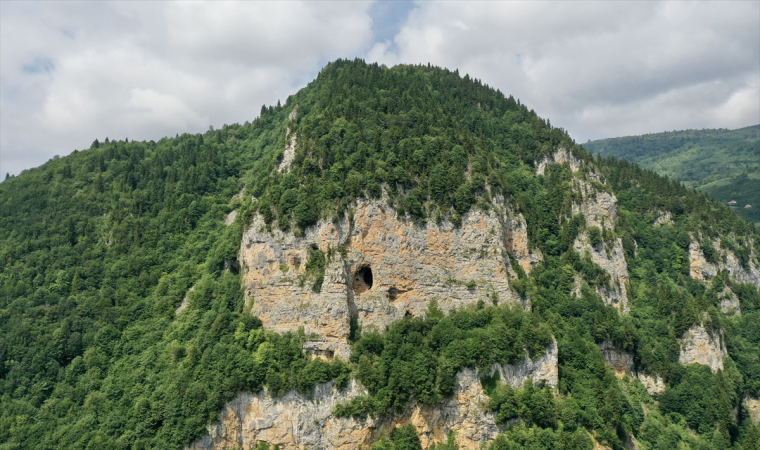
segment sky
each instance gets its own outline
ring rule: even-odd
[[[4,1],[0,1],[0,175],[17,173],[73,151],[89,148],[94,139],[154,140],[184,132],[196,133],[228,124],[255,120],[263,104],[276,104],[304,87],[328,62],[340,58],[359,58],[392,66],[398,64],[432,64],[465,73],[516,98],[556,126],[564,128],[578,142],[603,138],[686,129],[717,128],[735,129],[760,123],[760,1],[643,2],[561,1],[440,1],[411,2],[407,1],[149,2]]]

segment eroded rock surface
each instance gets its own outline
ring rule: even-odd
[[[252,226],[245,232],[239,258],[244,268],[243,279],[247,304],[267,328],[280,332],[295,331],[303,326],[305,334],[315,337],[310,346],[326,355],[348,355],[346,340],[349,334],[351,318],[354,314],[364,329],[376,328],[380,330],[407,315],[416,316],[425,313],[431,300],[436,300],[443,311],[475,304],[481,300],[487,304],[509,302],[527,304],[511,290],[509,279],[516,277],[504,252],[508,249],[527,270],[540,258],[528,250],[525,220],[497,201],[488,211],[474,210],[464,215],[459,229],[445,221],[439,225],[429,221],[424,228],[398,215],[384,200],[358,200],[352,222],[346,219],[338,223],[323,220],[300,236],[274,228],[268,231],[261,217],[255,217]],[[328,255],[321,291],[314,292],[314,274],[307,273],[306,264],[315,248]],[[364,279],[369,271],[371,287]]]
[[[755,262],[754,254],[749,258],[749,262],[746,268],[742,266],[740,261],[733,252],[721,248],[719,239],[712,243],[715,250],[721,257],[717,258],[717,263],[712,263],[707,261],[697,241],[691,241],[689,248],[690,274],[692,278],[699,280],[707,280],[713,277],[720,271],[727,270],[732,280],[739,283],[752,283],[756,288],[760,288],[760,269]]]
[[[544,175],[546,168],[549,164],[568,164],[573,172],[578,171],[581,167],[581,161],[564,148],[558,148],[552,155],[545,157],[538,163],[536,171],[537,175]]]
[[[755,399],[746,395],[743,399],[743,405],[745,409],[746,409],[753,424],[760,424],[760,399]]]
[[[252,449],[262,440],[286,450],[327,448],[342,450],[357,449],[379,439],[382,429],[413,424],[417,429],[423,448],[427,448],[435,442],[445,442],[451,430],[456,432],[456,441],[460,449],[479,449],[481,444],[495,438],[506,427],[496,424],[494,414],[486,411],[488,399],[481,386],[479,372],[474,369],[463,369],[458,374],[454,394],[437,405],[420,405],[412,400],[404,412],[388,418],[359,420],[350,418],[337,418],[332,415],[334,406],[367,392],[353,379],[345,391],[338,391],[331,382],[315,386],[310,398],[292,391],[279,398],[274,398],[265,391],[255,394],[241,393],[222,410],[216,423],[208,426],[209,434],[186,448],[190,450],[212,450],[233,448]],[[544,382],[551,386],[557,386],[557,344],[552,341],[545,354],[532,360],[527,357],[514,365],[496,364],[491,368],[490,375],[497,370],[502,374],[501,382],[508,382],[514,386],[522,386],[530,376],[536,384]]]
[[[625,351],[615,346],[611,340],[604,340],[599,346],[605,361],[617,377],[621,378],[627,375],[632,378],[638,379],[644,386],[650,395],[662,393],[665,389],[665,385],[663,379],[658,375],[653,376],[637,372],[633,354]]]
[[[719,294],[720,306],[723,313],[727,315],[741,315],[740,301],[737,296],[733,293],[729,287],[725,287],[723,291]]]
[[[679,357],[679,362],[684,365],[696,363],[709,366],[713,372],[724,369],[724,360],[727,356],[727,352],[725,344],[722,337],[722,333],[715,330],[712,334],[708,332],[702,324],[692,326],[692,327],[684,333],[681,345],[681,351]]]
[[[584,231],[579,234],[572,246],[581,256],[588,252],[593,262],[601,267],[610,276],[610,288],[597,288],[597,292],[604,299],[605,304],[616,307],[622,314],[629,311],[627,300],[627,285],[629,275],[621,238],[616,238],[611,242],[605,242],[595,245],[591,245],[588,233]],[[572,215],[583,214],[586,220],[587,227],[596,227],[601,230],[605,228],[614,231],[617,219],[617,199],[613,194],[598,190],[589,183],[583,180],[574,180],[573,189],[580,194],[582,200],[572,204]]]

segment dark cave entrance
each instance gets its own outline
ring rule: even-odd
[[[373,284],[373,274],[371,268],[368,266],[363,266],[358,269],[355,273],[353,277],[352,283],[354,292],[358,294],[364,293],[372,288]]]

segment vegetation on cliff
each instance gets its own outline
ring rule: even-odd
[[[582,145],[591,153],[607,157],[612,156],[634,162],[645,168],[669,177],[708,194],[713,198],[724,203],[734,200],[738,203],[733,209],[737,214],[755,222],[760,222],[760,124],[735,130],[719,129],[686,130],[590,141]],[[745,204],[752,204],[752,208],[746,209]]]
[[[555,396],[540,388],[488,388],[490,407],[503,421],[522,420],[494,442],[491,448],[590,448],[590,437],[618,449],[631,435],[646,448],[757,448],[760,433],[739,406],[743,395],[760,396],[760,295],[755,285],[735,283],[724,271],[706,283],[689,277],[689,244],[696,239],[707,258],[722,258],[711,242],[733,252],[744,266],[759,263],[760,233],[750,224],[702,194],[621,159],[595,158],[516,100],[456,72],[428,66],[383,67],[358,61],[338,61],[327,66],[315,81],[281,105],[263,108],[255,122],[152,142],[106,141],[0,183],[0,448],[179,448],[201,436],[222,406],[240,390],[309,391],[314,384],[335,378],[340,387],[353,375],[369,388],[369,395],[337,412],[344,415],[386,414],[413,398],[432,405],[451,392],[451,377],[459,368],[513,362],[526,352],[536,356],[553,335],[559,348],[559,386]],[[518,267],[514,288],[531,301],[532,312],[488,304],[474,310],[439,312],[394,324],[384,333],[357,333],[351,362],[311,360],[300,350],[304,335],[268,333],[244,308],[236,259],[243,230],[257,212],[272,226],[300,231],[319,220],[350,216],[354,199],[387,195],[394,210],[418,223],[448,220],[457,225],[471,208],[487,208],[494,195],[503,195],[526,218],[530,243],[544,258],[528,275]],[[605,304],[597,291],[609,282],[600,267],[572,247],[581,232],[600,247],[621,238],[630,275],[628,316]],[[695,322],[724,331],[729,358],[719,373],[678,363],[679,337]],[[618,196],[618,220],[614,228],[593,228],[571,209],[578,196],[570,186],[578,177]],[[638,372],[662,376],[668,388],[655,399],[633,377],[617,378],[606,365],[597,344],[608,340],[633,356]],[[539,160],[564,146],[587,168],[596,168],[606,186],[562,165],[549,165],[542,176],[535,175]],[[741,317],[721,314],[719,294],[728,286],[740,299]],[[378,443],[378,448],[416,448],[408,429]],[[286,145],[294,135],[296,145],[290,171],[278,171]],[[240,211],[232,226],[223,222],[231,210]],[[671,222],[653,225],[666,212]]]

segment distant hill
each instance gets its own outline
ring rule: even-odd
[[[631,160],[646,168],[668,176],[707,193],[720,202],[737,201],[732,209],[740,215],[755,222],[760,221],[760,124],[735,130],[719,129],[677,131],[590,141],[583,145],[591,153]],[[744,207],[748,204],[753,205],[749,210]]]

